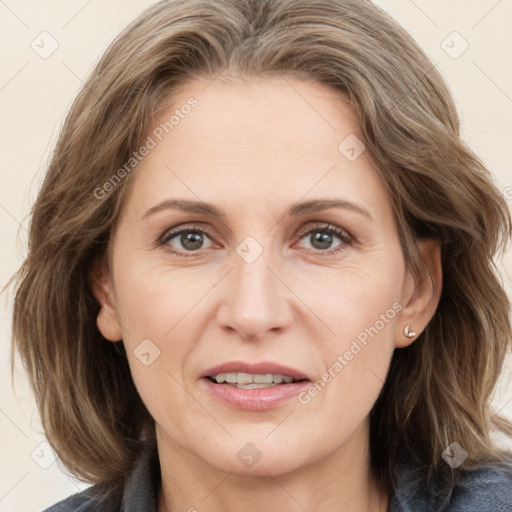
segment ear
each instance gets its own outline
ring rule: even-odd
[[[116,309],[112,278],[106,262],[102,261],[95,265],[90,275],[90,284],[93,294],[100,306],[100,310],[97,317],[97,324],[98,328],[104,337],[111,341],[116,342],[122,340],[122,332]]]
[[[433,316],[438,306],[442,289],[442,273],[441,250],[439,242],[432,239],[427,239],[418,241],[418,248],[426,269],[426,274],[417,280],[409,270],[405,279],[401,303],[406,305],[402,310],[395,334],[395,348],[402,348],[411,344],[425,328]],[[404,329],[409,324],[411,332],[417,333],[415,336],[409,337],[404,334]]]

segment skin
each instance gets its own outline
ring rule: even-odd
[[[419,335],[435,312],[441,288],[440,252],[437,243],[424,240],[419,246],[433,278],[416,282],[405,264],[392,207],[368,150],[351,162],[337,148],[350,133],[364,141],[354,110],[339,93],[323,85],[290,77],[283,79],[224,80],[221,76],[215,80],[197,79],[187,84],[153,120],[156,127],[193,95],[199,103],[141,162],[129,179],[117,228],[110,249],[109,265],[98,269],[93,290],[101,306],[97,324],[106,339],[125,343],[134,382],[155,422],[162,477],[158,511],[303,511],[386,511],[389,497],[375,482],[369,469],[369,413],[383,385],[393,351],[414,342],[402,333],[408,323]],[[396,303],[402,308],[307,405],[292,399],[280,407],[262,411],[247,411],[231,408],[211,398],[201,385],[198,374],[214,365],[235,359],[282,362],[318,379],[349,348],[356,337]],[[211,203],[225,212],[224,218],[166,208],[143,218],[146,211],[164,200],[177,198]],[[333,208],[292,217],[285,212],[299,201],[330,198],[347,200],[367,211],[370,217],[348,208]],[[166,230],[196,226],[206,231],[196,250],[184,245],[179,235],[159,246],[155,243]],[[335,226],[351,235],[349,243],[334,235],[328,248],[315,241],[313,227]],[[147,367],[133,354],[142,340],[150,338],[161,354]],[[254,238],[264,252],[250,264],[235,251],[248,235]],[[250,469],[241,463],[236,453],[250,441],[263,455]],[[188,252],[190,257],[176,256],[173,251]]]

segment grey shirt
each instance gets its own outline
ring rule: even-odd
[[[442,488],[431,482],[427,485],[423,479],[418,479],[417,470],[404,464],[397,464],[395,471],[397,483],[396,489],[390,500],[388,512],[512,512],[512,471],[491,467],[468,471],[458,471],[459,477],[455,487],[448,489]],[[160,468],[156,447],[148,447],[142,454],[135,467],[125,484],[122,499],[99,504],[94,498],[91,487],[60,502],[49,508],[44,512],[157,512],[157,505],[160,480]],[[191,504],[191,509],[201,510],[200,504]]]

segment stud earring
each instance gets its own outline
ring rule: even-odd
[[[406,325],[404,329],[404,335],[409,338],[413,338],[416,336],[416,332],[410,330],[410,325]]]

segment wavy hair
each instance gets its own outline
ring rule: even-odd
[[[65,120],[32,211],[27,258],[13,278],[16,282],[13,322],[13,343],[26,366],[48,440],[68,470],[85,480],[119,489],[145,442],[151,437],[154,425],[133,384],[123,344],[106,342],[95,325],[99,307],[89,283],[95,265],[106,257],[121,206],[128,175],[100,198],[95,191],[112,178],[140,145],[156,111],[189,81],[201,76],[214,78],[222,73],[240,77],[292,76],[322,83],[343,93],[355,108],[369,150],[377,162],[395,212],[406,263],[419,276],[426,278],[417,246],[420,238],[435,238],[442,247],[443,288],[438,310],[424,331],[409,347],[395,350],[385,385],[370,414],[371,465],[375,475],[390,489],[394,488],[392,467],[401,455],[434,471],[440,470],[442,451],[454,440],[468,451],[467,468],[510,459],[510,454],[496,446],[494,433],[512,434],[512,425],[492,411],[491,398],[512,340],[508,300],[494,262],[511,233],[511,219],[505,200],[494,185],[484,164],[460,139],[457,111],[442,77],[411,37],[387,14],[367,0],[176,0],[159,2],[145,11],[112,42],[77,96]]]

